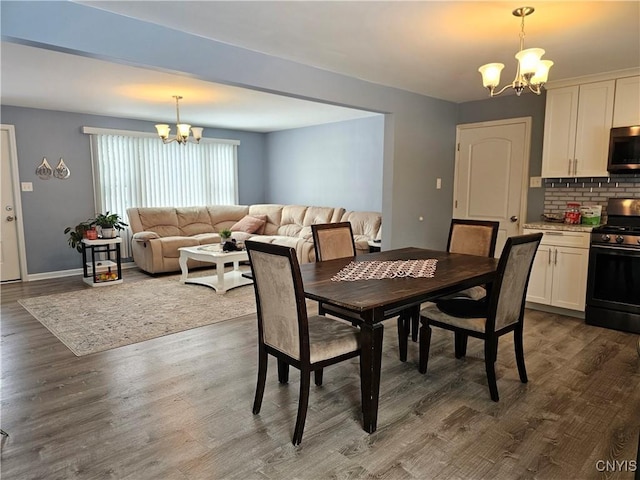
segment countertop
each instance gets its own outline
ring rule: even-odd
[[[548,230],[572,231],[583,232],[591,232],[593,228],[598,225],[583,225],[581,224],[577,225],[560,223],[552,222],[532,222],[530,223],[526,223],[522,226],[527,229]]]

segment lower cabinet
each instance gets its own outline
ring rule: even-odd
[[[589,233],[583,232],[547,230],[535,230],[525,229],[524,233],[542,232],[544,235],[535,257],[527,292],[526,301],[573,310],[584,311],[585,305],[589,249]]]

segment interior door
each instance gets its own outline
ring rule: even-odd
[[[11,147],[13,144],[9,129],[4,127],[0,129],[1,173],[0,177],[1,203],[0,217],[1,222],[0,265],[1,281],[21,280],[19,246],[16,207],[14,203],[14,192],[12,168],[12,154]]]
[[[500,121],[463,125],[457,127],[457,145],[454,187],[453,218],[498,221],[500,225],[496,247],[496,257],[500,256],[507,238],[520,233],[520,221],[526,211],[526,193],[530,140],[530,117]]]

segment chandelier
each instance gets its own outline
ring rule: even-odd
[[[501,71],[505,65],[501,63],[490,63],[482,66],[477,70],[482,74],[483,86],[489,89],[490,95],[492,97],[502,94],[508,87],[513,88],[519,97],[523,90],[527,88],[539,96],[542,92],[541,87],[547,82],[549,70],[554,63],[550,60],[540,60],[545,50],[538,48],[534,48],[524,49],[524,36],[525,38],[524,25],[525,17],[533,13],[534,7],[521,7],[514,10],[512,14],[517,17],[521,17],[520,50],[515,56],[518,61],[517,69],[515,78],[511,84],[506,85],[500,90],[496,92],[495,89],[499,85]]]
[[[176,109],[177,123],[176,121],[177,132],[175,138],[169,138],[171,132],[170,126],[166,124],[159,124],[155,125],[158,135],[162,138],[163,143],[167,144],[176,141],[180,144],[186,144],[190,139],[190,133],[194,134],[192,139],[195,143],[199,143],[202,136],[202,132],[203,128],[199,127],[190,127],[192,125],[180,123],[179,101],[184,97],[175,95],[173,97],[176,101]]]

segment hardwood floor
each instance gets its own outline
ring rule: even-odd
[[[27,283],[1,285],[2,388],[1,427],[11,435],[2,440],[1,467],[2,479],[322,479],[326,478],[437,479],[545,479],[594,478],[633,479],[640,426],[640,359],[636,351],[636,335],[584,325],[582,320],[527,310],[524,347],[530,383],[520,384],[510,336],[501,337],[496,370],[501,401],[491,402],[486,384],[481,342],[470,338],[466,360],[454,359],[452,334],[434,328],[428,374],[424,377],[417,372],[418,345],[410,341],[408,362],[400,363],[393,320],[385,330],[378,430],[370,436],[361,429],[359,377],[357,360],[326,368],[323,387],[312,386],[304,438],[299,448],[291,445],[298,395],[298,374],[292,369],[289,386],[278,385],[276,362],[270,363],[261,415],[251,414],[256,378],[256,321],[253,315],[83,357],[76,357],[16,302],[21,298],[87,288],[78,276]],[[134,269],[124,271],[125,283],[150,278]]]

